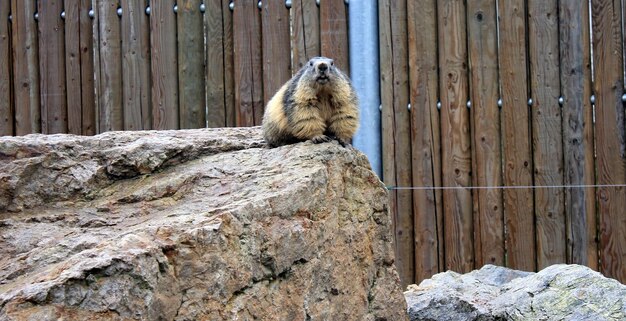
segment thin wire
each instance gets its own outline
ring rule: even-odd
[[[458,189],[467,190],[474,190],[497,189],[544,189],[567,188],[605,188],[626,187],[626,184],[598,184],[594,185],[559,185],[537,186],[466,186],[468,187],[460,186],[439,186],[435,187],[431,186],[412,186],[408,187],[402,186],[385,186],[389,190],[454,190]]]

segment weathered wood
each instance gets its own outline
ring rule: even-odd
[[[304,0],[294,0],[292,3],[291,14],[292,28],[292,51],[293,65],[292,72],[294,73],[304,66],[310,58],[320,55],[320,25],[319,8],[314,1]]]
[[[320,29],[321,55],[334,59],[336,65],[347,74],[349,74],[348,37],[348,30],[347,11],[343,0],[325,0],[320,2]],[[391,4],[405,7],[406,3]],[[406,42],[406,38],[402,41]],[[407,14],[404,11],[403,15]]]
[[[260,41],[261,26],[259,10],[255,1],[242,1],[235,4],[233,19],[234,51],[235,89],[235,105],[237,109],[236,126],[252,126],[261,124],[263,107],[262,65],[261,40]]]
[[[291,69],[290,27],[289,9],[286,8],[284,1],[280,0],[267,0],[262,2],[261,17],[262,26],[263,80],[264,103],[266,104],[282,85],[290,79],[292,74]]]
[[[80,56],[81,80],[81,98],[82,108],[81,133],[84,135],[94,135],[96,132],[96,109],[94,81],[95,76],[94,63],[94,28],[92,20],[89,16],[89,11],[92,7],[91,0],[80,0],[79,14],[80,44],[80,48],[79,52]]]
[[[65,64],[67,96],[67,107],[68,131],[69,133],[78,135],[82,134],[82,109],[80,53],[80,2],[68,0],[64,0],[64,4],[65,20],[64,18],[65,28]]]
[[[11,44],[10,23],[8,19],[10,12],[10,1],[0,1],[0,60],[5,63],[0,63],[0,97],[5,97],[0,100],[0,136],[7,135],[13,135],[14,131],[13,107],[11,66],[13,62],[11,58]]]
[[[128,0],[122,2],[121,34],[122,38],[122,66],[123,90],[124,130],[135,130],[150,129],[152,124],[151,117],[150,68],[150,48],[149,19],[145,12],[146,4],[145,0]]]
[[[11,0],[12,23],[13,39],[12,45],[13,53],[14,96],[15,106],[15,131],[17,135],[23,135],[41,132],[41,118],[39,88],[39,65],[38,48],[37,27],[34,19],[34,15],[36,11],[36,2],[33,0]]]
[[[561,92],[564,100],[562,108],[563,127],[564,177],[564,185],[591,185],[595,183],[593,132],[593,110],[590,102],[591,88],[591,71],[589,29],[589,10],[587,4],[576,0],[561,0],[559,10],[560,35],[559,39],[560,47]],[[568,263],[585,265],[594,269],[598,268],[597,244],[596,237],[595,192],[593,188],[567,188],[565,192],[565,204],[567,228],[568,233],[567,258]]]
[[[222,0],[211,0],[205,1],[206,9],[204,16],[204,21],[206,36],[207,41],[206,52],[206,61],[207,65],[206,72],[206,83],[207,93],[206,97],[207,113],[207,122],[209,128],[226,126],[225,84],[224,72],[225,66],[224,40],[225,42],[224,31],[222,5]]]
[[[411,132],[412,182],[414,186],[441,186],[440,149],[440,122],[437,107],[438,88],[437,51],[437,23],[436,0],[430,0],[418,4],[414,1],[407,1],[409,66],[411,117]],[[423,279],[429,278],[440,271],[443,266],[443,242],[443,213],[441,199],[441,192],[437,190],[413,190],[413,207],[415,246],[415,283],[419,284]]]
[[[469,112],[466,106],[469,95],[468,85],[465,5],[463,1],[457,0],[440,0],[437,5],[438,15],[439,57],[441,74],[440,81],[441,116],[441,134],[443,185],[453,187],[471,187],[471,156]],[[474,267],[472,195],[470,189],[444,189],[443,196],[445,250],[446,270],[452,270],[463,273],[471,271]]]
[[[597,158],[597,184],[626,184],[626,135],[624,127],[624,107],[621,99],[623,88],[623,67],[621,21],[621,3],[617,0],[599,0],[591,2],[592,10],[593,49],[595,73],[594,89],[595,95],[595,142]],[[597,191],[600,234],[600,252],[601,272],[607,276],[625,283],[626,275],[626,221],[623,214],[626,207],[626,187],[599,187]]]
[[[65,49],[64,26],[60,14],[63,9],[63,0],[38,1],[38,10],[39,18],[38,22],[39,32],[40,78],[42,122],[42,132],[47,134],[62,133],[66,133],[68,129],[65,72]]]
[[[178,72],[180,128],[202,128],[206,127],[205,95],[205,77],[203,23],[203,16],[199,9],[201,0],[177,0],[178,10],[177,16],[178,34]]]
[[[532,186],[532,161],[530,133],[527,84],[527,60],[525,40],[526,36],[526,10],[523,0],[498,0],[499,16],[499,66],[503,105],[501,112],[502,143],[504,156],[503,175],[504,186]],[[533,193],[531,189],[505,189],[504,194],[504,202],[506,233],[505,237],[507,246],[507,266],[516,269],[531,271],[536,269],[536,255],[534,217],[533,212]]]
[[[558,102],[560,94],[559,67],[559,43],[558,12],[557,0],[528,0],[530,81],[533,103],[531,108],[532,114],[532,124],[534,184],[538,186],[556,186],[563,185],[563,157],[561,109]],[[566,262],[566,234],[564,204],[564,190],[560,188],[540,188],[534,190],[537,252],[537,269],[542,269],[553,264]]]
[[[224,34],[224,76],[225,92],[226,126],[236,126],[236,112],[237,114],[235,103],[235,83],[234,56],[233,15],[229,8],[229,0],[222,0],[222,11]]]
[[[117,14],[117,10],[119,6],[118,1],[96,1],[97,5],[97,14],[99,17],[99,45],[98,49],[99,53],[99,60],[97,68],[99,69],[100,78],[98,82],[98,96],[99,132],[125,129],[124,128],[122,101],[122,63],[121,48],[120,19]]]
[[[502,186],[502,167],[500,112],[497,103],[499,96],[498,61],[497,52],[497,27],[496,4],[493,0],[467,1],[468,37],[468,45],[470,61],[471,112],[472,126],[473,177],[476,186]],[[504,222],[502,190],[498,188],[474,190],[474,205],[476,209],[474,221],[476,268],[487,264],[504,265]]]
[[[379,0],[379,7],[380,21],[392,22],[385,26],[381,22],[379,29],[381,42],[381,92],[383,113],[382,118],[384,155],[391,154],[394,158],[387,156],[383,160],[383,177],[387,185],[411,186],[411,166],[410,115],[408,109],[409,98],[408,69],[407,22],[406,3],[398,1]],[[391,194],[391,207],[394,211],[396,259],[396,266],[403,285],[414,283],[414,264],[415,263],[412,203],[412,192],[408,190],[394,190]]]
[[[151,93],[152,99],[152,104],[153,129],[179,129],[177,58],[176,33],[176,17],[173,11],[174,0],[164,0],[162,1],[151,1],[151,14],[150,18],[151,32],[151,61],[152,83]]]

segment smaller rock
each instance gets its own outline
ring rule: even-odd
[[[523,272],[490,265],[463,275],[450,271],[438,274],[417,285],[411,285],[405,293],[410,320],[426,320],[433,321],[444,320],[471,321],[524,320],[592,320],[596,321],[611,320],[626,320],[626,286],[584,266],[559,264],[551,266],[537,273]]]

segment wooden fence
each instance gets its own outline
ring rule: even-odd
[[[0,135],[21,135],[29,133],[68,133],[89,135],[112,130],[165,129],[259,125],[265,101],[311,57],[321,55],[333,56],[341,68],[348,69],[347,11],[343,0],[326,0],[317,5],[314,0],[294,0],[289,10],[283,0],[254,1],[250,0],[131,0],[0,0],[0,98]]]
[[[620,0],[595,0],[591,2],[574,0],[397,0],[379,0],[379,17],[384,181],[390,187],[391,209],[394,216],[397,264],[403,283],[413,283],[448,269],[464,272],[489,263],[530,271],[561,262],[584,264],[626,283],[626,188],[613,186],[626,183],[626,134],[624,130],[624,34],[622,27],[626,11]],[[22,135],[30,132],[92,134],[110,130],[158,129],[259,125],[265,101],[310,57],[322,54],[333,57],[341,68],[348,70],[347,14],[344,0],[292,0],[290,10],[279,0],[242,0],[122,0],[0,0],[0,135]]]
[[[624,91],[624,33],[622,29],[626,8],[619,0],[580,1],[576,0],[449,0],[407,1],[379,0],[379,19],[384,180],[388,186],[442,187],[438,189],[393,189],[391,195],[396,227],[397,265],[404,283],[411,283],[448,269],[465,272],[488,263],[532,271],[557,263],[575,263],[587,265],[626,283],[626,187],[612,186],[626,183],[626,140],[622,95]],[[597,185],[602,187],[564,187],[564,185]]]

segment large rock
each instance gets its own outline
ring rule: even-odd
[[[411,285],[405,294],[408,305],[410,320],[446,321],[451,320],[459,321],[542,320],[598,321],[609,320],[621,321],[626,320],[626,287],[615,280],[606,278],[599,273],[581,265],[557,265],[551,266],[537,273],[522,272],[492,265],[488,265],[479,270],[463,275],[453,272],[440,273],[422,282],[419,286]]]
[[[93,137],[64,135],[12,137],[0,138],[0,320],[406,320],[406,306],[393,263],[392,231],[384,186],[372,172],[365,156],[352,148],[343,148],[336,143],[314,144],[304,143],[273,149],[263,148],[259,128],[138,132],[112,132]]]

